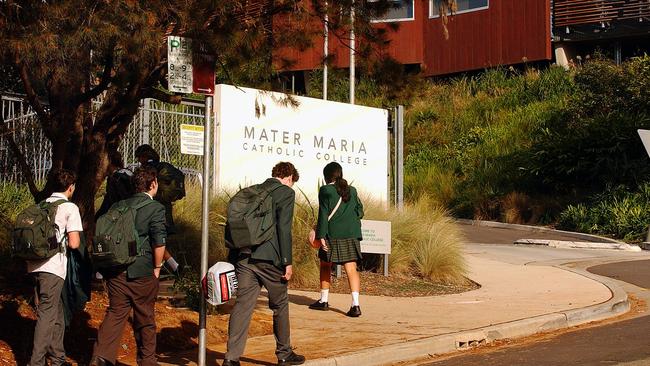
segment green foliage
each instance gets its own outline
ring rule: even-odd
[[[646,90],[650,89],[650,57],[632,59],[620,67],[609,61],[597,59],[586,64],[575,73],[575,91],[566,109],[556,118],[548,120],[541,128],[530,153],[531,171],[545,183],[557,191],[566,191],[581,190],[587,192],[601,190],[608,185],[624,184],[630,187],[636,186],[650,174],[650,168],[647,163],[647,155],[637,134],[637,129],[650,129],[650,93]]]
[[[524,223],[553,222],[568,203],[578,203],[610,186],[636,187],[650,177],[647,155],[636,132],[640,128],[650,128],[650,56],[630,60],[619,66],[598,58],[570,72],[556,66],[542,71],[528,70],[522,73],[504,69],[489,70],[475,77],[463,77],[443,83],[431,83],[409,107],[406,114],[406,164],[405,191],[408,198],[413,199],[425,194],[460,216]],[[645,219],[629,201],[621,200],[611,204],[618,219],[609,226],[599,223],[597,231],[627,238],[638,237],[638,228]],[[563,214],[575,218],[588,214],[588,207],[575,205]],[[577,218],[572,227],[585,231],[595,230],[591,221],[578,225]]]
[[[624,186],[618,186],[591,197],[587,203],[583,204],[570,205],[559,215],[558,226],[563,229],[610,236],[627,241],[638,242],[644,240],[650,223],[650,183],[644,183],[633,192]]]
[[[16,217],[21,211],[34,202],[30,193],[26,187],[22,186],[18,186],[10,184],[0,183],[0,257],[8,257],[11,240],[11,231]]]

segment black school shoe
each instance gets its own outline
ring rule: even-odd
[[[222,366],[240,366],[240,362],[239,361],[235,361],[224,359]]]
[[[299,365],[303,364],[306,360],[304,356],[296,354],[295,352],[292,352],[289,356],[284,359],[280,359],[277,364],[278,366],[295,365]]]
[[[361,313],[360,306],[351,306],[350,310],[345,314],[349,317],[357,317],[361,316]]]
[[[309,305],[309,309],[325,311],[329,309],[329,307],[328,302],[322,302],[319,300],[313,303],[314,304]]]

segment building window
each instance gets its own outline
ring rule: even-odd
[[[458,14],[475,11],[487,9],[489,8],[489,0],[457,0],[457,11],[453,14]],[[438,0],[429,0],[429,17],[432,18],[439,17]],[[449,9],[448,14],[452,11]]]
[[[373,22],[384,22],[401,21],[414,20],[414,0],[389,0],[392,4],[389,10],[383,15],[374,19]],[[367,5],[372,8],[379,0],[367,0]]]

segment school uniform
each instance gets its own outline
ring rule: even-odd
[[[348,202],[344,202],[339,195],[334,184],[328,184],[322,186],[319,190],[319,210],[316,233],[316,239],[326,239],[328,246],[328,251],[319,248],[319,259],[325,262],[340,264],[353,261],[359,261],[362,257],[360,243],[362,239],[361,226],[360,219],[364,216],[363,206],[354,187],[350,186],[349,198]],[[338,203],[340,199],[340,204],[333,216],[328,220]]]
[[[122,332],[132,309],[133,311],[133,326],[137,347],[137,364],[143,366],[157,365],[155,352],[156,343],[155,303],[159,287],[158,278],[154,277],[153,248],[166,245],[165,210],[160,202],[155,201],[138,209],[135,219],[135,227],[141,239],[146,241],[144,253],[125,269],[103,273],[108,291],[109,303],[104,319],[98,331],[97,340],[94,347],[94,355],[115,364],[118,347],[121,343]],[[147,200],[154,200],[146,193],[136,193],[134,196],[125,200],[128,205],[135,206]]]
[[[49,353],[52,366],[62,365],[65,361],[65,351],[63,343],[65,330],[64,307],[61,295],[67,272],[67,248],[68,242],[67,233],[83,231],[82,221],[78,207],[73,203],[68,201],[67,197],[61,193],[54,193],[45,201],[52,202],[64,200],[57,208],[55,216],[55,222],[58,227],[57,234],[57,240],[61,246],[61,252],[47,259],[39,261],[27,261],[28,272],[34,275],[37,285],[38,304],[37,309],[37,320],[34,335],[34,343],[29,366],[39,366],[46,365],[46,358]]]

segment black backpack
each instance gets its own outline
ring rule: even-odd
[[[58,227],[55,222],[55,216],[59,205],[67,201],[62,199],[52,202],[43,201],[30,206],[24,210],[17,216],[12,235],[12,257],[27,260],[42,260],[47,259],[63,251],[62,243],[57,240],[57,235]]]
[[[125,201],[121,201],[113,205],[106,214],[99,217],[96,224],[94,244],[91,256],[95,269],[100,270],[112,269],[127,266],[135,261],[137,257],[144,254],[144,246],[147,241],[141,239],[135,227],[135,219],[137,210],[155,201],[148,199],[138,205],[130,205]]]
[[[275,225],[275,215],[273,209],[273,201],[270,193],[281,186],[268,187],[263,184],[258,184],[240,190],[230,199],[227,209],[225,244],[229,249],[239,249],[259,245],[271,239],[276,234]]]
[[[183,172],[171,164],[164,162],[158,162],[156,166],[158,177],[157,176],[159,187],[155,199],[163,203],[170,203],[181,199],[186,196],[185,185],[185,176]]]

